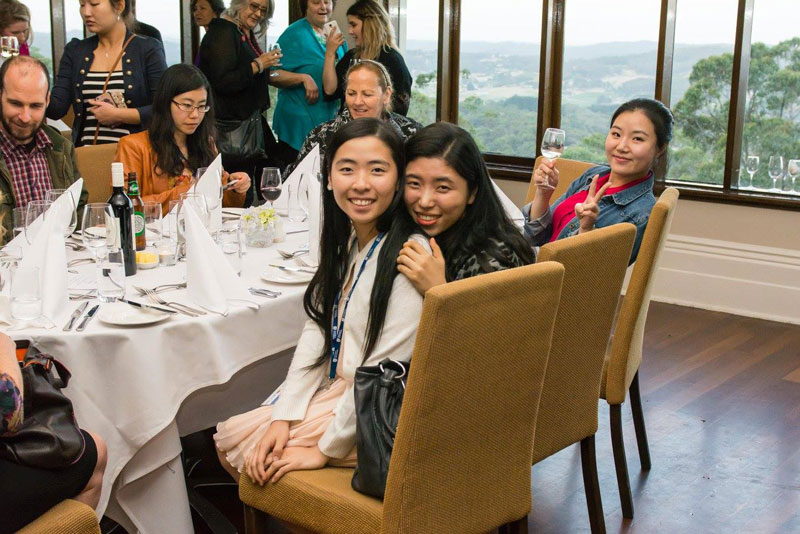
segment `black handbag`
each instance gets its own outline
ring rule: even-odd
[[[217,134],[216,143],[218,150],[226,156],[238,158],[248,158],[256,156],[265,157],[264,133],[262,125],[260,111],[256,110],[249,118],[242,120],[216,119]]]
[[[352,486],[355,491],[383,499],[392,451],[410,364],[387,359],[382,360],[377,366],[363,366],[356,369],[354,381],[355,405],[357,421],[356,434],[357,456],[357,464],[352,480]]]
[[[60,389],[66,387],[71,375],[65,366],[49,355],[40,353],[35,347],[29,347],[24,359],[20,364],[23,382],[23,399],[24,419],[18,431],[13,434],[0,438],[0,457],[22,465],[47,469],[56,469],[71,465],[80,459],[85,449],[85,439],[76,422],[71,401],[61,393]]]

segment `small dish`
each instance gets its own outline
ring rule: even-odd
[[[101,306],[97,318],[101,322],[108,325],[117,326],[143,326],[157,323],[169,318],[170,314],[160,312],[156,310],[138,309],[124,303],[119,302]]]
[[[260,274],[261,279],[268,282],[282,284],[301,284],[310,282],[314,275],[314,273],[306,272],[289,272],[270,267]]]

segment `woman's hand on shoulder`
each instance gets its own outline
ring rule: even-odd
[[[596,221],[599,214],[599,208],[598,203],[610,185],[610,180],[603,185],[598,192],[596,186],[599,175],[595,175],[592,179],[589,188],[587,197],[585,201],[575,205],[575,214],[579,221],[579,234],[593,230]]]
[[[445,268],[445,260],[439,247],[434,238],[430,238],[430,245],[432,250],[431,254],[418,242],[410,240],[405,243],[397,258],[398,271],[406,276],[419,293],[424,295],[426,291],[432,287],[446,283]]]
[[[233,182],[236,182],[232,187],[233,191],[240,194],[245,194],[249,189],[251,185],[251,180],[248,174],[244,172],[234,172],[229,175],[226,184]]]
[[[549,199],[557,185],[558,187],[560,173],[555,166],[555,160],[542,159],[540,164],[533,173],[533,180],[537,190],[537,195],[540,194]]]
[[[311,447],[290,447],[285,449],[281,458],[277,460],[273,461],[266,473],[268,479],[271,483],[275,483],[284,475],[289,472],[299,470],[311,470],[320,469],[327,465],[329,457],[322,453],[318,446],[316,445]]]
[[[268,470],[273,464],[273,463],[281,458],[289,438],[289,421],[272,421],[268,430],[258,443],[252,453],[246,462],[246,471],[251,480],[261,485],[265,484],[269,479]]]

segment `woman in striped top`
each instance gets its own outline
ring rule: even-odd
[[[73,39],[65,48],[46,115],[54,119],[62,118],[72,105],[75,117],[73,127],[73,143],[77,146],[88,144],[102,143],[113,143],[123,136],[146,129],[151,115],[151,105],[158,80],[166,69],[163,48],[157,40],[131,33],[127,26],[131,22],[129,4],[123,0],[95,0],[81,2],[80,13],[88,30],[96,35],[83,40]],[[103,87],[107,76],[110,80],[104,92]]]

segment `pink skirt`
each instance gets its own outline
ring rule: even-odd
[[[268,430],[272,420],[273,406],[262,406],[253,410],[232,417],[217,425],[217,432],[214,436],[216,447],[226,454],[227,461],[240,472],[244,472],[244,467],[253,450]],[[347,382],[338,376],[329,388],[319,390],[312,396],[305,417],[302,421],[294,421],[290,423],[288,447],[310,447],[317,444],[334,417],[334,410],[347,387]],[[353,468],[356,464],[356,447],[343,459],[330,459],[329,465]]]

